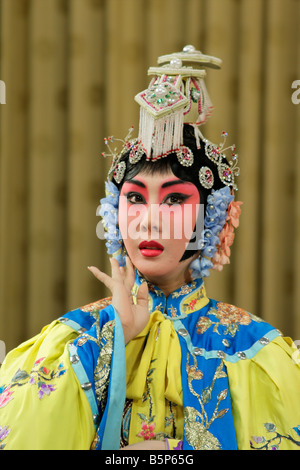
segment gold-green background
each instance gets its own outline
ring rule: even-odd
[[[148,85],[147,67],[155,65],[158,55],[179,51],[188,43],[204,52],[224,59],[222,69],[208,71],[206,83],[216,109],[203,133],[216,143],[224,129],[238,148],[241,171],[238,198],[244,201],[241,225],[236,237],[231,263],[222,273],[213,273],[207,284],[208,295],[238,305],[262,317],[296,340],[300,337],[300,106],[291,102],[293,80],[300,80],[300,0],[0,0],[0,79],[6,83],[6,104],[0,105],[0,337],[9,349],[38,332],[43,326],[67,311],[109,294],[88,272],[87,266],[93,264],[108,270],[105,244],[96,237],[97,216],[95,211],[104,192],[104,182],[109,164],[100,157],[104,147],[103,138],[108,135],[124,137],[129,127],[138,125],[139,108],[132,98]]]

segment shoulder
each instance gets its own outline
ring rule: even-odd
[[[82,335],[93,337],[97,340],[97,331],[96,324],[101,315],[101,311],[110,306],[111,298],[105,298],[76,309],[70,311],[52,322],[43,328],[40,333],[21,344],[8,353],[1,369],[1,379],[6,371],[11,374],[15,372],[16,365],[22,369],[26,363],[26,368],[32,368],[35,364],[39,364],[42,358],[44,363],[47,357],[57,360],[63,355],[68,344],[77,342]],[[103,316],[103,323],[114,318],[114,312],[109,310]]]
[[[214,350],[218,356],[233,362],[243,359],[251,358],[263,347],[273,340],[281,335],[280,331],[262,319],[237,306],[211,299],[206,309],[205,313],[201,313],[197,321],[196,328],[196,333],[200,342],[204,341],[209,347],[210,351]]]
[[[68,312],[64,315],[58,319],[59,322],[69,326],[80,333],[91,329],[99,319],[101,311],[105,309],[111,305],[112,297],[107,297],[72,310]]]

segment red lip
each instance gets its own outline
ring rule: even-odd
[[[143,249],[154,248],[160,250],[164,250],[164,247],[160,244],[158,242],[151,240],[153,241],[142,241],[139,245],[139,249]]]
[[[164,248],[162,245],[157,242],[153,241],[143,241],[139,244],[139,248],[142,255],[146,257],[154,257],[158,256],[163,252]]]

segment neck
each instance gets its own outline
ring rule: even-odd
[[[167,280],[164,278],[161,279],[157,278],[156,279],[150,278],[145,277],[146,280],[151,283],[158,287],[164,294],[167,297],[173,292],[177,289],[186,284],[192,281],[189,270],[188,269],[180,279],[177,276],[173,278],[168,278]]]

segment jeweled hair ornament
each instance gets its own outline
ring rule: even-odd
[[[204,66],[220,68],[222,61],[212,56],[207,56],[196,50],[193,45],[184,47],[182,52],[162,56],[158,58],[158,67],[149,67],[148,74],[153,77],[147,89],[136,95],[135,99],[141,107],[138,140],[144,149],[148,159],[156,160],[180,149],[183,144],[183,123],[190,123],[196,126],[203,124],[212,113],[213,107],[204,82],[205,73]]]
[[[208,159],[216,165],[219,177],[222,182],[233,189],[237,189],[235,178],[239,173],[237,154],[232,153],[232,160],[228,160],[224,153],[230,149],[234,151],[234,146],[225,148],[227,133],[223,132],[223,143],[216,145],[204,138],[199,128],[209,118],[213,111],[213,107],[206,88],[204,80],[206,73],[203,67],[221,68],[222,61],[214,56],[205,55],[195,49],[193,45],[188,45],[180,52],[162,56],[158,58],[158,66],[149,68],[148,73],[152,78],[147,89],[136,95],[135,99],[140,106],[140,117],[138,138],[132,138],[133,127],[129,131],[124,141],[110,137],[105,139],[105,143],[108,147],[110,153],[104,152],[102,156],[112,156],[112,164],[108,175],[120,185],[126,171],[126,163],[120,161],[123,155],[129,150],[129,162],[134,165],[146,154],[146,159],[152,161],[166,157],[171,153],[175,153],[181,165],[188,167],[192,166],[195,158],[191,149],[183,145],[183,127],[185,123],[193,126],[198,149],[201,145],[201,139],[205,144],[205,153]],[[199,170],[199,182],[206,189],[213,189],[214,181],[213,171],[206,164]],[[109,145],[114,142],[123,142],[123,148],[119,153],[116,149],[112,150]]]

